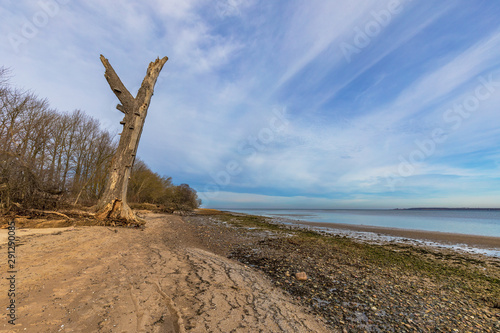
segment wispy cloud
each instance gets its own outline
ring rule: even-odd
[[[381,207],[387,205],[460,205],[468,200],[460,189],[471,188],[470,203],[490,203],[498,185],[499,121],[500,85],[478,105],[477,110],[459,121],[442,118],[446,111],[474,94],[482,78],[488,79],[493,72],[500,83],[500,28],[492,13],[500,11],[500,4],[459,2],[432,4],[401,0],[399,9],[382,28],[370,37],[370,42],[347,60],[341,49],[342,43],[353,43],[357,33],[366,29],[389,4],[373,0],[339,1],[274,1],[208,0],[164,1],[159,0],[110,2],[91,1],[62,4],[57,13],[15,52],[7,37],[10,32],[22,35],[23,24],[32,20],[34,14],[43,10],[37,2],[14,2],[0,5],[3,41],[0,45],[2,65],[13,68],[15,84],[32,89],[63,111],[79,108],[100,119],[103,126],[119,132],[120,113],[113,108],[117,101],[102,76],[103,70],[98,58],[101,53],[107,56],[127,86],[135,93],[143,78],[148,62],[159,56],[169,56],[168,61],[158,81],[138,154],[159,173],[173,176],[176,181],[189,183],[201,192],[216,188],[220,195],[208,203],[213,206],[242,205],[297,207]],[[404,178],[391,190],[387,185],[387,175],[397,175],[402,158],[408,159],[419,147],[417,143],[429,139],[435,129],[442,129],[447,138],[435,146],[432,153],[415,163],[413,173]],[[242,169],[223,185],[218,184],[213,176],[225,171],[229,163],[236,163]],[[286,126],[278,132],[269,132],[276,109],[286,109]]]

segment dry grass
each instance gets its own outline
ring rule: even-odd
[[[215,209],[211,209],[199,208],[200,209],[195,209],[195,213],[198,215],[222,215],[227,214],[223,212]]]

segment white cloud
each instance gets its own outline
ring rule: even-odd
[[[484,71],[490,70],[499,64],[497,55],[500,51],[500,31],[496,32],[472,46],[452,59],[443,59],[441,63],[435,65],[435,69],[427,73],[423,73],[421,77],[406,89],[393,101],[387,105],[383,105],[381,109],[368,116],[363,123],[379,123],[383,118],[383,126],[390,126],[401,120],[408,118],[421,111],[426,109],[430,104],[441,101],[444,108],[448,106],[446,103],[454,97],[449,95],[455,93],[454,99],[462,99],[471,94],[471,90],[461,90],[460,87],[473,81],[472,90],[481,83],[477,80]],[[443,109],[436,106],[433,108],[438,112],[438,116],[442,117]]]
[[[229,208],[250,208],[255,207],[270,208],[274,208],[319,207],[317,208],[325,207],[332,208],[332,204],[336,204],[337,202],[330,199],[301,196],[293,196],[289,197],[285,196],[275,196],[247,193],[238,193],[221,191],[216,193],[212,192],[200,192],[199,195],[204,201],[204,206],[208,207]],[[342,200],[340,204],[348,204],[351,202],[358,203],[358,200]]]
[[[356,0],[358,1],[340,2],[328,2],[312,1],[302,2],[294,8],[295,10],[291,19],[290,27],[284,38],[283,56],[286,66],[286,70],[277,83],[277,87],[282,85],[304,68],[320,54],[328,48],[334,42],[339,43],[344,37],[352,34],[352,30],[355,26],[367,21],[369,18],[369,12],[377,6],[378,1]],[[331,54],[329,66],[333,66],[337,63],[345,61],[344,57],[340,52]]]
[[[148,63],[158,56],[170,56],[157,84],[138,154],[164,174],[182,175],[188,183],[191,177],[203,184],[212,182],[211,174],[220,170],[231,160],[239,161],[244,171],[232,180],[219,201],[284,204],[331,205],[368,204],[376,199],[358,193],[383,193],[388,190],[384,183],[385,174],[397,171],[400,155],[406,156],[417,148],[414,141],[427,138],[431,130],[443,125],[442,114],[454,102],[463,100],[475,89],[478,76],[500,67],[500,31],[477,32],[479,40],[454,49],[414,50],[407,45],[423,33],[433,38],[430,27],[448,24],[448,15],[455,5],[424,6],[411,3],[417,11],[404,11],[348,64],[338,45],[352,40],[355,27],[362,27],[373,18],[371,13],[388,5],[374,0],[334,1],[265,2],[234,0],[143,1],[92,1],[70,2],[15,54],[7,41],[0,44],[3,65],[13,68],[16,84],[32,89],[63,111],[80,108],[97,118],[109,128],[117,128],[121,115],[113,108],[117,102],[103,78],[103,69],[98,59],[100,52],[108,58],[126,85],[134,94],[142,80]],[[399,189],[410,192],[434,187],[452,188],[446,177],[478,179],[495,177],[495,170],[481,165],[476,168],[464,165],[456,156],[481,152],[480,158],[494,160],[498,141],[498,95],[481,103],[480,110],[462,123],[460,129],[450,135]],[[239,152],[239,146],[270,126],[274,108],[288,107],[288,127],[252,159]],[[36,2],[17,2],[9,7],[1,6],[2,32],[19,32],[24,21],[39,9]],[[401,64],[392,63],[390,68],[382,61],[388,57],[415,51],[426,65],[416,78],[410,76]],[[277,193],[310,194],[296,197],[278,196],[274,201],[268,196],[229,194],[229,190],[248,191],[261,188],[274,189]],[[390,72],[402,82],[398,96],[383,90]],[[324,199],[312,197],[343,192],[348,198],[344,202],[340,196]],[[324,103],[333,99],[344,104],[323,111]],[[286,105],[288,97],[298,100],[305,106]],[[435,175],[442,175],[443,183],[428,180]],[[359,82],[366,77],[372,79],[369,86]],[[305,71],[307,79],[299,80]],[[479,181],[478,188],[487,189]]]
[[[198,6],[206,2],[206,0],[187,0],[183,1],[169,0],[152,0],[148,1],[145,1],[150,3],[154,10],[163,17],[168,18],[172,18],[180,20],[184,20],[191,17],[193,15],[192,12],[196,10],[196,6]]]

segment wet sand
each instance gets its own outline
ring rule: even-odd
[[[485,249],[500,249],[500,237],[494,237],[460,234],[440,232],[417,230],[404,229],[381,227],[374,226],[356,225],[336,223],[307,222],[303,221],[295,221],[292,223],[309,226],[362,232],[368,232],[397,237],[430,241],[440,243],[453,245],[454,244],[464,244],[473,247]]]
[[[306,229],[321,231],[316,225],[307,225],[302,222],[278,218],[260,218],[253,215],[211,212],[210,214],[183,217],[197,233],[205,246],[246,265],[264,272],[274,283],[327,322],[335,332],[500,332],[500,304],[498,280],[499,276],[500,258],[482,254],[458,251],[454,247],[426,244],[406,238],[395,237],[394,243],[389,236],[355,231],[352,225],[344,225],[347,230],[331,229],[333,237],[321,236]],[[298,280],[298,272],[304,273],[306,280]],[[369,228],[369,232],[380,231],[376,228]]]

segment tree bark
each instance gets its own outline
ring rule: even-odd
[[[157,59],[149,65],[147,72],[135,99],[126,88],[106,58],[102,54],[100,58],[105,68],[105,77],[110,87],[121,103],[115,108],[124,113],[124,117],[121,123],[123,127],[118,147],[112,161],[109,177],[106,184],[105,189],[96,207],[97,210],[96,217],[100,219],[117,220],[125,221],[130,224],[139,222],[137,218],[126,202],[127,189],[132,167],[134,163],[139,142],[147,112],[154,90],[155,84],[160,72],[168,58]]]

